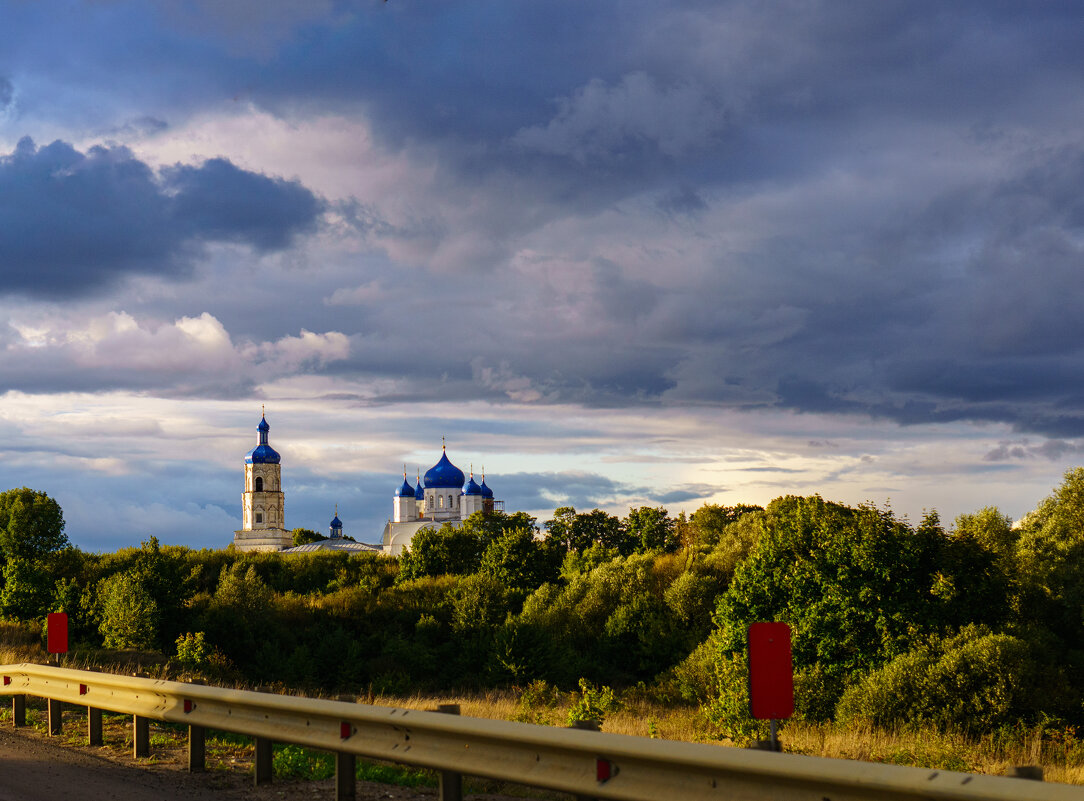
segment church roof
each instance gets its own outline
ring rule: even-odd
[[[481,493],[484,498],[493,498],[494,496],[492,489],[489,488],[486,483],[483,476],[483,480],[480,486]]]
[[[245,460],[246,464],[279,464],[281,459],[280,454],[271,447],[268,443],[268,432],[270,427],[263,415],[257,429],[259,437],[258,445],[254,448],[246,455]]]
[[[344,540],[322,540],[315,542],[284,549],[279,552],[283,554],[306,553],[320,551],[338,551],[358,553],[369,552],[382,552],[379,546]]]
[[[415,489],[405,477],[403,482],[396,492],[396,497],[406,497],[415,498]]]
[[[463,495],[482,495],[482,489],[475,481],[472,475],[463,490]]]
[[[424,489],[420,477],[419,477],[416,489],[415,490],[415,499],[420,501],[424,499]]]
[[[464,473],[456,467],[448,460],[446,452],[442,452],[441,458],[436,465],[426,472],[424,480],[426,489],[439,488],[450,488],[459,489],[463,487],[465,479]]]

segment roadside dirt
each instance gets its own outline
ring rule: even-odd
[[[0,801],[56,801],[70,798],[127,801],[159,801],[166,798],[181,801],[321,801],[334,799],[334,780],[312,781],[281,779],[259,787],[253,786],[251,748],[243,746],[219,748],[208,754],[206,773],[188,773],[185,740],[172,731],[151,729],[152,758],[136,760],[131,756],[131,739],[122,719],[106,720],[104,747],[86,747],[85,720],[69,720],[66,713],[63,735],[48,738],[41,723],[13,730],[10,717],[0,722]],[[435,801],[436,790],[357,781],[358,801]],[[558,799],[570,797],[557,794],[545,794],[525,788],[514,795],[486,793],[470,794],[471,801],[522,801],[524,797]]]

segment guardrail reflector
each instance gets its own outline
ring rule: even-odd
[[[596,763],[596,773],[597,781],[601,783],[609,780],[618,773],[618,768],[611,761],[601,758],[597,758]]]
[[[348,722],[341,722],[340,727],[340,735],[341,739],[345,740],[352,736],[353,732],[353,726]]]
[[[193,703],[190,699],[183,699],[183,710],[186,714],[191,712],[195,705]]]
[[[88,690],[88,686],[85,684],[80,683],[79,688],[79,695],[83,695],[87,694]]]
[[[9,676],[4,676],[3,679],[3,685],[6,686],[11,684],[11,677]]]

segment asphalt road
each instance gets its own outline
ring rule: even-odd
[[[197,774],[189,774],[180,760],[168,760],[152,765],[137,765],[127,756],[118,757],[114,749],[95,749],[63,744],[29,728],[16,731],[3,726],[0,730],[0,801],[164,801],[331,801],[334,797],[333,782],[278,781],[257,788],[253,786],[251,774],[244,770],[218,770]],[[359,781],[357,785],[357,801],[436,801],[436,792],[431,789],[416,789]],[[468,796],[471,801],[526,801],[523,797],[511,798],[503,795],[480,794]],[[545,794],[542,798],[571,798],[558,794]]]
[[[163,799],[177,799],[181,801],[219,801],[228,796],[199,779],[176,771],[151,771],[119,765],[79,749],[61,746],[35,737],[18,734],[9,729],[0,729],[0,801],[66,801],[70,799],[115,799],[126,801],[159,801]]]

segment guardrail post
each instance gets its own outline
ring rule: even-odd
[[[353,801],[356,797],[356,759],[353,753],[335,752],[335,785],[336,801]]]
[[[149,719],[138,715],[133,715],[133,757],[137,759],[142,758],[147,758],[150,756],[149,733]]]
[[[53,699],[48,699],[48,732],[51,737],[62,734],[62,709],[61,702]]]
[[[440,771],[438,782],[440,801],[462,801],[462,774],[452,771]],[[440,713],[455,715],[461,715],[461,709],[459,704],[439,704],[436,711]]]
[[[272,741],[265,738],[255,737],[255,784],[259,785],[272,782],[273,766]]]
[[[22,727],[26,725],[26,696],[21,694],[12,696],[12,707],[13,727]]]
[[[1034,765],[1011,766],[1005,774],[1010,777],[1041,781],[1044,781],[1044,772],[1042,766]]]
[[[88,736],[88,746],[103,746],[103,734],[102,711],[103,710],[87,706]]]
[[[189,772],[203,772],[205,769],[205,729],[203,726],[189,725],[188,746],[188,768]]]
[[[597,721],[589,720],[575,720],[569,728],[593,731],[600,731],[600,725]],[[598,801],[592,796],[577,794],[574,797],[575,801]]]

